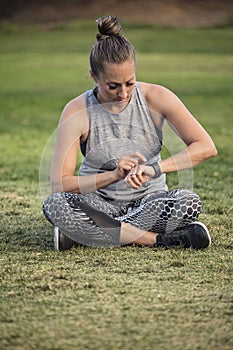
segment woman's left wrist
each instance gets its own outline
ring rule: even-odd
[[[149,165],[153,168],[154,172],[154,176],[153,174],[152,178],[155,179],[161,176],[162,172],[160,164],[158,162],[154,162],[151,164]]]

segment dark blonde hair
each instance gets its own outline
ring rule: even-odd
[[[91,69],[94,75],[98,77],[100,72],[104,72],[104,62],[117,64],[122,63],[132,58],[135,64],[135,51],[133,45],[125,37],[120,34],[121,28],[122,28],[117,18],[112,16],[103,16],[96,20],[97,25],[99,33],[96,34],[97,42],[92,46],[90,54],[90,63]]]

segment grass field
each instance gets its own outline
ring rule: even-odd
[[[232,27],[221,28],[176,30],[155,28],[151,26],[128,25],[123,32],[134,42],[138,55],[138,79],[165,85],[179,95],[184,102],[214,139],[218,150],[218,156],[196,167],[193,174],[193,189],[202,197],[204,208],[200,218],[209,228],[213,243],[211,248],[203,251],[172,249],[168,250],[131,247],[108,249],[78,248],[62,253],[53,251],[53,231],[51,225],[44,219],[41,209],[43,198],[40,192],[39,179],[39,169],[44,148],[54,130],[63,107],[71,98],[93,86],[89,73],[88,54],[95,37],[95,29],[93,24],[82,22],[45,28],[33,26],[24,28],[6,24],[1,27],[0,36],[0,164],[1,208],[0,235],[1,263],[0,350],[64,350],[68,349],[137,350],[229,350],[233,348],[232,237],[233,216],[232,111],[233,84],[232,73],[233,64]],[[168,176],[169,187],[176,187],[176,175]]]

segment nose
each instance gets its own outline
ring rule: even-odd
[[[122,99],[123,99],[127,98],[128,92],[127,94],[127,90],[125,86],[121,86],[120,88],[119,86],[118,93],[118,97]]]

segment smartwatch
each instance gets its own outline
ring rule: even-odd
[[[155,179],[159,177],[160,177],[161,173],[161,170],[159,165],[158,162],[155,162],[149,165],[152,166],[155,172],[155,175],[151,178]]]

